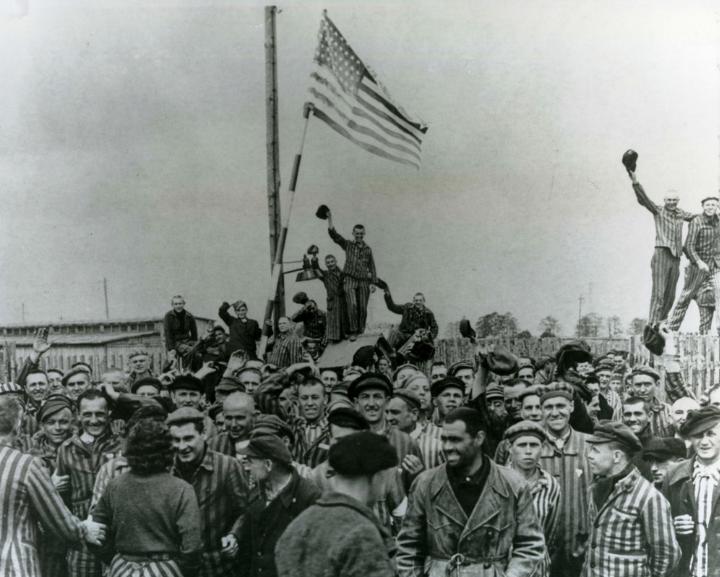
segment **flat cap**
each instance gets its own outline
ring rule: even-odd
[[[330,392],[331,395],[342,395],[349,398],[348,395],[349,384],[344,382],[339,382],[331,387]]]
[[[638,438],[626,424],[616,421],[598,423],[595,427],[593,435],[587,438],[586,442],[592,444],[603,444],[613,442],[618,443],[625,451],[628,455],[632,455],[642,450],[642,444]]]
[[[639,375],[646,375],[651,377],[657,382],[660,378],[660,374],[656,370],[649,366],[645,365],[634,367],[632,371],[632,376]]]
[[[169,414],[166,420],[166,424],[169,426],[174,425],[180,425],[193,422],[204,422],[204,414],[192,407],[182,407]]]
[[[168,389],[173,391],[182,390],[187,390],[196,391],[202,393],[204,392],[204,387],[200,379],[190,374],[181,374],[174,378]]]
[[[508,376],[517,372],[519,366],[517,357],[508,350],[503,348],[498,347],[487,355],[486,360],[487,366],[489,371],[500,376]]]
[[[486,389],[485,394],[486,401],[489,401],[493,399],[497,399],[504,400],[503,388],[500,384],[496,383],[491,383],[493,384],[488,385]]]
[[[72,377],[80,374],[85,375],[89,377],[90,376],[86,369],[78,366],[71,369],[62,377],[61,381],[64,386],[67,385],[68,380]]]
[[[706,197],[701,200],[701,205],[705,203],[707,201],[712,200],[716,201],[720,201],[720,198],[717,196],[712,195]]]
[[[294,441],[294,433],[290,425],[274,414],[262,414],[255,417],[254,425],[251,433],[253,436],[260,435],[275,435],[281,437],[287,437]]]
[[[509,440],[511,442],[521,436],[531,435],[537,437],[542,443],[547,437],[545,430],[538,423],[526,420],[517,423],[511,426],[505,431],[504,438]]]
[[[643,450],[642,456],[644,461],[666,461],[672,458],[685,458],[687,455],[687,450],[683,440],[673,437],[665,438],[651,438],[646,445]]]
[[[71,413],[73,410],[73,405],[71,400],[63,394],[52,394],[46,398],[37,413],[37,419],[38,423],[42,423],[49,417],[65,409],[70,409]]]
[[[328,458],[329,465],[337,474],[348,477],[354,477],[371,476],[383,470],[397,466],[398,460],[396,451],[385,437],[368,431],[364,431],[349,435],[340,439],[330,448]]]
[[[245,392],[245,387],[234,377],[222,377],[215,389],[216,391],[227,392],[229,393],[237,391]]]
[[[272,434],[264,434],[251,437],[247,445],[238,452],[249,457],[265,459],[282,463],[289,466],[292,462],[292,456],[285,442],[279,436]]]
[[[611,373],[615,371],[615,364],[609,359],[605,358],[596,364],[595,369],[595,373],[597,374],[601,372],[611,372]]]
[[[409,390],[405,389],[399,389],[394,392],[393,396],[401,399],[407,404],[410,409],[415,409],[420,410],[422,406],[422,402],[419,396],[415,393]]]
[[[445,390],[449,388],[458,388],[464,395],[465,389],[465,384],[459,379],[453,376],[448,376],[444,378],[437,381],[431,385],[431,396],[434,398],[441,394]]]
[[[448,375],[453,377],[461,370],[465,369],[469,369],[474,372],[476,370],[475,363],[471,360],[462,360],[451,364],[448,368]]]
[[[541,403],[544,403],[548,400],[555,397],[563,397],[572,401],[574,392],[572,387],[568,384],[560,382],[553,382],[543,388],[541,396]]]
[[[393,391],[392,385],[385,375],[378,373],[364,373],[350,384],[348,391],[348,396],[353,400],[357,398],[361,391],[369,389],[376,389],[383,390],[389,398],[392,395]]]
[[[137,380],[131,385],[130,392],[134,394],[141,387],[146,385],[155,387],[159,391],[163,390],[163,385],[157,378],[151,377],[144,377]]]
[[[365,430],[369,430],[369,424],[365,417],[353,408],[344,406],[339,406],[329,411],[327,419],[329,424],[335,425],[340,427],[352,429],[360,431]]]
[[[679,432],[681,436],[687,438],[701,434],[714,427],[720,420],[720,409],[712,405],[708,405],[699,409],[689,412],[686,421],[680,428]]]

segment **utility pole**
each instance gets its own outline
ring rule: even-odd
[[[267,189],[269,224],[270,256],[271,269],[282,229],[280,198],[279,135],[278,122],[277,58],[276,47],[276,22],[277,6],[265,6],[265,66],[266,88],[266,135],[267,169]],[[281,269],[273,308],[275,321],[285,313],[284,277]]]
[[[107,279],[103,277],[104,298],[105,308],[105,312],[106,320],[110,320],[109,311],[108,291],[107,286]]]
[[[581,293],[578,299],[579,306],[578,311],[578,323],[579,323],[582,317],[582,305],[584,301],[584,298]]]

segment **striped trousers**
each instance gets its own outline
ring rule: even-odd
[[[666,320],[674,302],[679,273],[680,258],[673,256],[670,250],[664,247],[656,247],[651,261],[652,281],[652,289],[648,324],[653,325],[659,322]]]
[[[171,560],[145,561],[139,562],[129,561],[125,559],[120,555],[116,555],[113,559],[109,570],[108,577],[184,577],[176,562]]]
[[[367,310],[370,294],[370,281],[357,279],[349,276],[344,276],[343,283],[348,319],[348,330],[349,334],[360,334],[364,332],[367,318]]]
[[[684,285],[680,296],[672,312],[668,325],[668,329],[672,331],[677,331],[681,325],[690,303],[698,294],[709,273],[700,270],[698,266],[691,263],[686,267],[685,274]]]

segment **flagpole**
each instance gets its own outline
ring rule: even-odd
[[[290,220],[294,203],[296,186],[310,119],[313,107],[309,102],[305,104],[303,113],[305,120],[302,136],[299,148],[294,160],[291,179],[289,187],[289,201],[282,228],[277,244],[272,268],[270,292],[265,311],[263,327],[263,333],[260,344],[259,355],[262,358],[266,350],[268,338],[268,322],[272,316],[276,292],[279,283],[282,276],[282,263],[285,244]]]

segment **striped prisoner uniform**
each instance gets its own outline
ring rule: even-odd
[[[678,331],[692,299],[696,297],[708,277],[714,277],[720,263],[720,254],[718,244],[718,237],[720,233],[719,220],[717,216],[708,217],[704,213],[695,217],[690,224],[685,244],[685,252],[690,262],[686,270],[684,285],[680,296],[674,308],[667,327],[673,331]],[[697,265],[701,260],[710,268],[709,272],[702,271]]]
[[[273,364],[280,368],[285,368],[296,363],[302,362],[304,354],[304,350],[301,341],[294,335],[289,332],[283,335],[279,335],[275,338],[272,350],[269,354],[267,360],[268,364]]]
[[[343,290],[344,277],[342,272],[337,266],[333,269],[321,270],[322,277],[321,278],[326,290],[327,298],[327,322],[326,335],[327,341],[332,342],[340,341],[344,338],[347,331],[347,315],[345,298]]]
[[[630,473],[617,481],[604,503],[597,503],[592,490],[588,498],[590,507],[591,531],[582,577],[666,577],[680,560],[681,551],[675,536],[673,521],[669,503],[651,483],[642,477],[637,468],[633,467]]]
[[[424,427],[417,424],[414,430],[409,433],[410,437],[416,442],[421,451],[425,469],[430,469],[439,466],[445,462],[445,457],[442,451],[441,432],[441,428],[428,421]]]
[[[198,577],[222,577],[233,574],[236,570],[236,560],[221,555],[221,539],[231,533],[240,538],[240,519],[247,509],[249,497],[249,487],[240,463],[235,459],[206,448],[204,457],[198,466],[190,474],[185,474],[177,461],[172,470],[173,475],[191,484],[195,492],[200,510],[203,550]]]
[[[292,451],[293,456],[299,461],[304,463],[304,456],[311,447],[322,437],[328,432],[328,423],[326,418],[322,417],[314,423],[308,423],[303,417],[297,417],[292,424],[294,439]]]
[[[92,445],[85,445],[76,434],[63,443],[58,450],[56,473],[60,475],[69,475],[70,479],[69,493],[62,495],[73,514],[82,519],[86,518],[89,512],[97,473],[102,465],[115,456],[119,449],[120,441],[108,432],[104,435],[95,439]],[[68,551],[68,571],[74,577],[99,577],[101,570],[100,561],[83,545],[81,549]]]
[[[8,446],[0,444],[0,576],[38,577],[42,575],[36,546],[38,541],[37,527],[38,521],[46,532],[68,541],[79,541],[81,537],[80,521],[70,513],[54,487],[48,474],[33,457]]]
[[[591,475],[586,457],[586,445],[587,435],[571,429],[565,439],[553,439],[552,433],[548,432],[549,440],[543,442],[539,465],[559,482],[560,490],[559,532],[557,536],[557,548],[552,559],[554,571],[566,569],[569,575],[574,575],[580,570],[589,530],[587,491],[591,481]]]
[[[333,228],[328,230],[331,239],[345,251],[346,255],[344,267],[343,289],[345,298],[348,317],[348,333],[353,334],[359,334],[364,331],[367,318],[367,309],[370,293],[370,284],[377,284],[377,275],[372,250],[365,242],[348,241]]]
[[[633,185],[638,203],[650,211],[654,216],[656,234],[655,249],[651,262],[652,280],[652,288],[649,319],[649,324],[654,324],[666,319],[675,299],[676,287],[679,276],[679,268],[682,244],[682,234],[683,222],[691,220],[695,216],[679,209],[670,210],[651,201],[642,186],[638,183]]]

